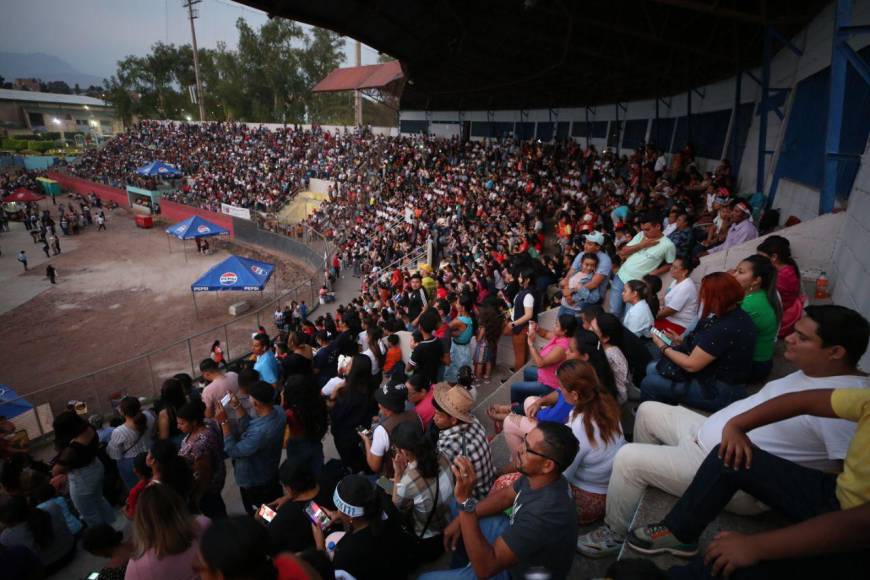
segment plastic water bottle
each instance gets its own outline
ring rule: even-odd
[[[819,277],[817,278],[816,282],[815,299],[824,299],[828,297],[828,278],[826,272],[822,271]]]

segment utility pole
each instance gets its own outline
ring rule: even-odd
[[[202,2],[202,0],[184,0],[184,6],[188,9],[191,31],[193,56],[196,85],[196,100],[199,110],[199,120],[204,123],[205,119],[205,112],[203,98],[203,93],[198,58],[198,51],[195,33],[194,21],[198,16],[198,11],[194,10],[194,6]]]
[[[355,123],[358,127],[362,126],[363,121],[362,104],[362,98],[361,91],[355,89],[354,96]],[[357,67],[361,66],[361,43],[358,39],[355,44],[355,59]]]

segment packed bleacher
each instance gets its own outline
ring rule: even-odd
[[[651,145],[623,158],[574,143],[478,142],[287,129],[273,132],[223,124],[195,126],[144,123],[76,164],[75,173],[91,179],[122,183],[157,151],[186,175],[178,200],[205,208],[226,200],[264,210],[283,201],[304,178],[323,177],[334,182],[330,198],[308,221],[334,238],[339,248],[328,277],[363,276],[360,296],[324,316],[295,303],[276,313],[273,325],[253,333],[250,357],[227,362],[218,342],[199,366],[201,381],[183,374],[167,379],[153,408],[125,396],[115,417],[79,417],[72,408],[54,420],[57,455],[50,467],[7,444],[3,449],[2,556],[20,569],[57,571],[75,556],[77,538],[84,549],[107,559],[100,578],[407,578],[426,566],[425,578],[584,578],[583,566],[593,559],[668,553],[688,561],[665,572],[650,562],[615,561],[606,576],[704,578],[724,573],[754,577],[860,577],[867,563],[870,380],[856,367],[870,339],[869,323],[858,313],[836,305],[808,305],[787,238],[768,236],[731,272],[712,272],[696,282],[691,275],[701,256],[751,242],[758,234],[753,205],[735,194],[727,162],[706,175],[696,169],[690,146],[668,159]],[[723,509],[745,516],[775,509],[796,523],[754,535],[722,534],[700,547],[699,536]],[[631,522],[648,486],[680,498],[662,522]],[[514,374],[503,399],[476,413],[506,345]],[[415,268],[386,267],[431,236],[435,262]],[[776,349],[798,370],[770,380]],[[493,438],[503,437],[509,458],[499,465]],[[117,531],[120,516],[132,520],[132,536]],[[236,486],[241,505],[227,505],[230,484]]]

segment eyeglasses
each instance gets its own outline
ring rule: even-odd
[[[526,453],[532,454],[540,457],[554,462],[557,466],[561,467],[560,462],[553,458],[549,456],[531,449],[527,441],[527,435],[523,435],[523,443],[522,450]]]

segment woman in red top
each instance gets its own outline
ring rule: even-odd
[[[791,257],[790,243],[785,237],[774,235],[765,239],[757,248],[758,253],[768,257],[777,269],[777,276],[776,287],[779,294],[783,310],[782,319],[778,336],[782,338],[792,333],[796,321],[801,317],[806,299],[801,290],[800,272],[795,260]]]

